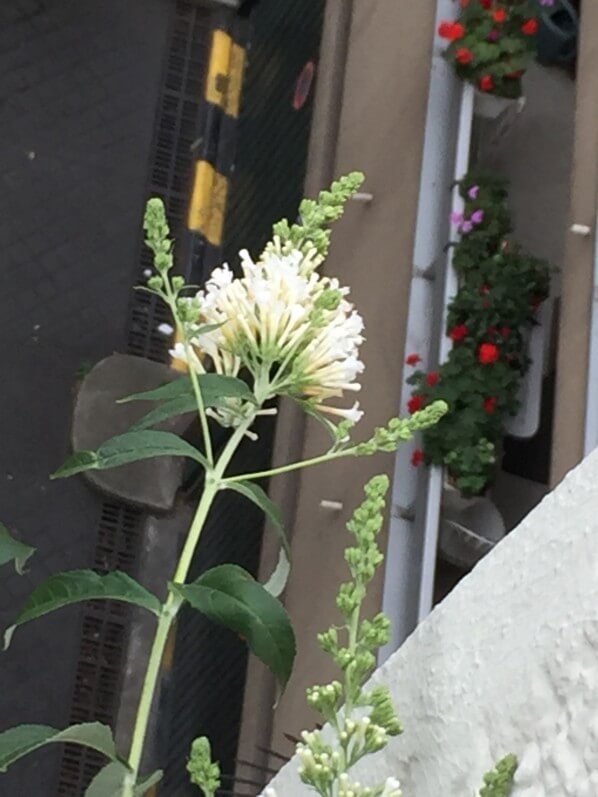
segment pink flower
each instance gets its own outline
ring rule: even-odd
[[[498,41],[501,35],[499,30],[494,29],[492,30],[491,30],[487,37],[489,41],[494,42]]]
[[[483,222],[484,218],[484,211],[481,209],[477,209],[479,210],[474,211],[471,216],[471,221],[475,224],[479,224]]]
[[[450,215],[450,220],[452,224],[458,225],[462,223],[464,219],[463,213],[453,212]]]
[[[469,220],[465,220],[461,225],[460,229],[462,233],[470,233],[473,229],[473,223]]]
[[[481,187],[477,185],[473,185],[468,191],[467,194],[468,198],[472,199],[473,200],[477,199],[479,194],[480,188]]]

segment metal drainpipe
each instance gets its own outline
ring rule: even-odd
[[[442,56],[442,42],[436,37],[433,51],[414,256],[414,266],[407,328],[406,353],[418,352],[424,358],[423,369],[445,358],[447,340],[443,334],[447,300],[454,291],[455,280],[450,257],[443,250],[450,237],[449,214],[459,201],[457,193],[448,191],[452,181],[466,171],[470,137],[473,93],[463,88]],[[424,473],[417,472],[409,465],[413,447],[401,446],[396,457],[382,609],[391,620],[391,639],[378,655],[380,665],[397,649],[431,608],[434,582],[437,540],[443,477],[440,468]],[[453,19],[457,11],[453,0],[438,0],[436,28],[441,19]],[[401,409],[404,414],[412,388],[403,382]]]

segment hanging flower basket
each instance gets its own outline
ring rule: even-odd
[[[461,13],[457,21],[445,21],[440,24],[438,34],[449,42],[444,56],[454,65],[457,74],[461,79],[471,83],[482,93],[515,100],[522,95],[522,78],[536,54],[536,40],[539,24],[537,17],[538,11],[538,0],[461,0]]]
[[[497,467],[498,453],[508,417],[516,414],[520,405],[520,384],[529,364],[528,351],[529,332],[536,323],[539,306],[548,297],[551,270],[547,263],[530,255],[508,239],[511,227],[505,182],[494,177],[469,175],[460,182],[460,192],[464,202],[464,212],[453,214],[451,220],[461,237],[454,243],[453,264],[459,279],[459,289],[449,304],[446,333],[453,343],[448,359],[437,370],[427,373],[418,369],[407,381],[415,387],[407,408],[412,414],[438,399],[446,401],[450,410],[436,426],[423,434],[423,449],[415,452],[412,461],[415,466],[425,462],[444,467],[453,486],[466,498],[483,495],[491,484]],[[417,369],[418,356],[414,354],[407,358],[407,364]]]

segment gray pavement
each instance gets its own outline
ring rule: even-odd
[[[0,518],[39,550],[23,579],[4,567],[0,573],[0,627],[7,625],[32,588],[53,571],[91,565],[102,501],[81,479],[50,483],[47,476],[67,455],[72,406],[78,369],[117,350],[123,351],[127,308],[136,262],[152,133],[171,3],[166,0],[2,0],[0,8]],[[16,635],[10,650],[0,656],[0,730],[22,721],[64,725],[68,720],[79,639],[78,610],[74,608],[33,623]],[[0,795],[14,797],[53,797],[57,792],[60,750],[38,753],[0,777]]]

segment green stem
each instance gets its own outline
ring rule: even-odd
[[[354,455],[354,449],[347,449],[343,451],[331,452],[309,459],[292,463],[272,469],[253,473],[247,473],[231,477],[224,480],[225,483],[231,483],[248,480],[266,478],[320,464],[344,457]]]
[[[182,602],[170,591],[162,608],[149,658],[136,718],[128,763],[133,777],[123,786],[122,797],[133,797],[135,784],[140,767],[151,709],[155,693],[167,639]],[[217,494],[222,487],[224,473],[237,448],[254,419],[253,415],[233,432],[214,469],[206,470],[206,483],[174,575],[173,581],[178,584],[185,583],[208,513]]]
[[[167,274],[164,279],[164,285],[165,291],[163,297],[170,309],[178,330],[182,337],[187,357],[189,374],[195,396],[205,449],[206,457],[210,465],[213,466],[214,462],[212,445],[205,405],[202,394],[197,375],[192,365],[194,354],[192,345],[187,336],[184,324],[180,320],[177,308],[177,297],[171,286],[170,278]]]
[[[195,396],[198,409],[198,413],[202,430],[206,455],[209,464],[213,465],[214,461],[212,445],[205,405],[198,379],[197,374],[191,364],[192,363],[193,353],[191,345],[187,340],[183,329],[184,344],[189,364],[189,373]]]
[[[348,649],[352,657],[355,656],[357,648],[357,638],[359,626],[361,603],[353,610],[348,628],[349,632]],[[352,695],[353,687],[348,676],[345,676],[345,692],[346,696],[345,709],[345,719],[349,719],[353,708],[353,697]]]

